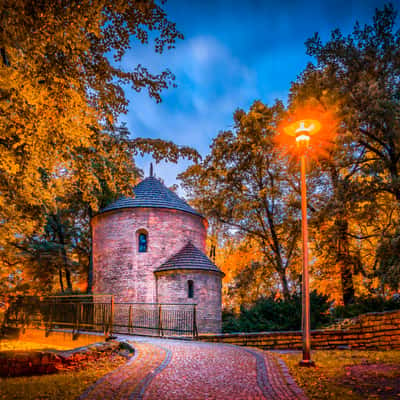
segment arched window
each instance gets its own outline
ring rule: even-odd
[[[188,280],[188,298],[193,298],[194,296],[194,284],[192,280]]]
[[[147,252],[148,238],[148,237],[147,233],[141,232],[140,232],[138,236],[138,252]]]

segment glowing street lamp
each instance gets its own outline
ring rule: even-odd
[[[295,137],[297,146],[300,152],[301,166],[301,199],[302,221],[302,247],[303,259],[302,282],[302,323],[303,345],[303,358],[299,365],[306,366],[312,366],[315,364],[311,359],[310,320],[309,278],[308,273],[308,238],[307,215],[306,171],[306,152],[308,148],[311,136],[317,133],[321,128],[319,121],[311,119],[303,119],[295,122],[284,128],[285,133]]]

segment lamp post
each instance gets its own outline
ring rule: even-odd
[[[306,119],[294,122],[283,129],[289,135],[295,137],[296,143],[300,153],[301,179],[301,203],[302,225],[302,254],[303,258],[302,273],[302,324],[303,346],[303,357],[300,366],[313,366],[315,365],[311,358],[310,322],[310,309],[309,286],[308,263],[308,237],[307,214],[307,201],[306,178],[306,155],[310,140],[310,137],[319,131],[321,126],[317,120]]]

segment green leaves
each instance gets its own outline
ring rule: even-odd
[[[336,145],[329,159],[321,163],[318,172],[322,177],[320,192],[325,201],[320,202],[311,220],[314,236],[316,261],[314,271],[322,274],[321,285],[327,284],[327,276],[340,274],[341,280],[337,290],[342,293],[345,303],[353,301],[355,291],[359,294],[374,290],[375,265],[381,265],[380,282],[382,290],[388,283],[382,271],[387,271],[387,276],[395,276],[389,272],[397,270],[396,254],[388,243],[396,234],[399,219],[400,191],[399,181],[400,171],[400,96],[400,31],[396,29],[396,12],[390,4],[375,12],[372,24],[361,26],[357,22],[351,35],[344,35],[338,30],[333,31],[330,39],[324,44],[317,34],[306,42],[308,54],[314,57],[314,63],[309,65],[292,87],[290,99],[292,104],[302,103],[312,96],[325,105],[334,105],[339,122]]]
[[[266,106],[257,100],[247,113],[242,110],[237,110],[234,115],[235,127],[233,131],[222,132],[215,138],[211,147],[211,153],[200,163],[191,167],[180,176],[183,180],[184,186],[190,193],[194,205],[207,216],[218,221],[227,229],[237,230],[243,237],[255,240],[263,254],[265,265],[280,276],[281,289],[286,297],[289,292],[286,274],[297,254],[294,244],[298,239],[299,232],[298,209],[294,206],[288,191],[291,174],[283,162],[274,141],[278,126],[283,115],[283,106],[279,101],[271,107]]]

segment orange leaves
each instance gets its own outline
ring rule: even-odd
[[[126,110],[127,104],[121,83],[130,84],[137,90],[148,88],[150,95],[159,100],[161,91],[172,83],[173,75],[168,71],[153,75],[144,67],[132,67],[129,72],[111,66],[108,55],[113,54],[120,59],[129,47],[130,39],[152,29],[157,52],[165,45],[169,46],[182,37],[160,7],[152,1],[147,2],[149,6],[141,14],[142,5],[136,2],[109,2],[104,0],[84,1],[67,6],[59,1],[48,2],[45,8],[35,2],[23,0],[2,0],[0,4],[0,26],[4,27],[2,37],[0,64],[0,196],[0,260],[26,270],[47,260],[48,254],[42,254],[33,261],[38,252],[36,247],[56,240],[43,227],[51,214],[67,213],[60,225],[70,237],[76,236],[66,246],[77,244],[87,251],[88,210],[95,211],[117,196],[131,192],[137,173],[133,160],[137,148],[129,139],[129,131],[121,134],[115,126],[118,115]],[[176,160],[182,153],[199,156],[189,149],[157,142],[158,147],[149,145],[160,158],[171,158]],[[84,257],[77,257],[73,250],[67,249],[72,265],[85,263]]]

